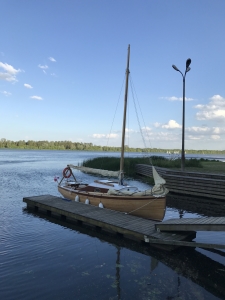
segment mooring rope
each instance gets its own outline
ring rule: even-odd
[[[153,199],[153,200],[149,202],[146,204],[145,204],[142,206],[134,210],[124,214],[130,214],[148,205],[154,201],[158,199]]]

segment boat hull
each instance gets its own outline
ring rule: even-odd
[[[109,195],[106,193],[86,192],[77,190],[73,190],[62,186],[58,186],[58,190],[64,198],[69,199],[67,200],[75,201],[75,198],[78,194],[79,198],[79,202],[84,203],[88,199],[90,205],[99,206],[99,202],[103,204],[104,208],[118,211],[133,215],[140,217],[159,221],[163,220],[165,214],[166,206],[166,197],[143,196],[135,197],[113,195]]]

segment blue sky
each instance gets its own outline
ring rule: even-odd
[[[138,123],[132,103],[134,98],[129,90],[129,113],[127,125],[128,138],[126,142],[130,147],[144,147],[139,130],[141,126],[148,147],[165,148],[169,149],[181,148],[182,120],[182,76],[172,68],[173,63],[184,73],[186,60],[191,57],[191,69],[186,76],[185,127],[185,149],[210,149],[225,150],[225,0],[163,0],[136,1],[130,0],[103,0],[87,1],[67,0],[29,1],[8,0],[1,3],[0,34],[0,138],[12,140],[47,140],[51,141],[68,140],[75,142],[91,142],[96,145],[120,146],[121,142],[122,116],[124,89],[123,85],[126,66],[128,43],[131,48],[130,66],[131,78],[141,110]]]

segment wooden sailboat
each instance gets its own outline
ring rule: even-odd
[[[141,217],[160,221],[164,218],[166,206],[166,195],[168,191],[165,187],[165,180],[159,176],[154,167],[153,168],[153,174],[155,182],[155,186],[153,188],[143,191],[138,190],[138,188],[124,184],[124,151],[125,137],[126,117],[128,90],[129,69],[130,51],[130,44],[128,50],[126,74],[126,81],[124,103],[124,109],[122,133],[120,168],[118,172],[80,167],[69,164],[63,171],[63,177],[58,186],[58,190],[64,198],[74,201],[77,201],[103,208],[119,211]],[[88,184],[83,184],[78,182],[72,171],[73,168],[79,170],[90,173],[100,174],[103,176],[111,177],[110,176],[119,178],[119,180],[100,179]],[[67,180],[72,176],[73,180]]]

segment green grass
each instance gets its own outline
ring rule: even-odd
[[[118,171],[120,168],[120,158],[118,157],[101,157],[92,159],[83,162],[83,166],[94,168],[107,170]],[[149,164],[149,159],[143,158],[125,158],[124,161],[124,170],[126,174],[126,177],[133,177],[133,179],[136,175],[135,170],[135,165],[140,163],[145,164]]]
[[[202,168],[201,169],[194,167],[188,169],[187,171],[194,172],[198,172],[213,173],[224,174],[225,176],[225,162],[217,161],[202,161],[201,164],[202,164]]]
[[[124,163],[124,170],[127,178],[128,177],[136,178],[137,176],[135,173],[135,164],[146,164],[150,165],[152,164],[155,166],[177,170],[181,170],[181,159],[177,159],[173,160],[163,157],[159,156],[151,156],[151,158],[147,157],[139,157],[125,158]],[[225,163],[220,161],[215,160],[197,159],[191,159],[185,160],[185,170],[191,172],[197,172],[218,173],[225,173]],[[98,158],[91,159],[83,162],[83,166],[94,168],[101,169],[116,171],[120,169],[120,157],[100,157]]]

